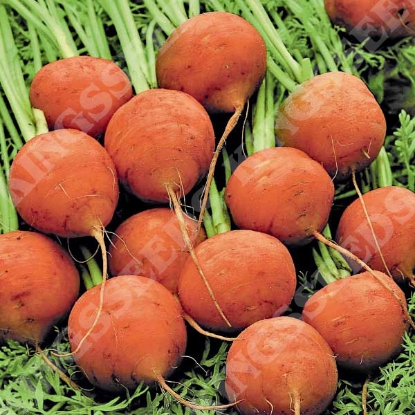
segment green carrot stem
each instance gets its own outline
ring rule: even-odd
[[[203,222],[204,228],[206,232],[207,237],[209,238],[215,235],[215,229],[214,231],[213,221],[211,216],[207,210],[205,210]]]
[[[11,200],[10,195],[8,191],[7,180],[4,169],[0,167],[0,233],[4,233],[18,229],[18,216],[15,208]],[[8,165],[7,154],[8,153],[4,125],[0,118],[0,149],[2,157],[2,161],[7,159],[6,165]]]
[[[142,69],[145,64],[140,62],[145,56],[141,48],[140,41],[137,41],[138,34],[133,35],[133,39],[130,38],[131,24],[130,18],[132,20],[130,6],[124,0],[115,2],[112,0],[98,0],[105,10],[111,19],[114,25],[124,54],[132,84],[136,93],[149,89],[149,87],[146,76]],[[134,25],[134,33],[137,31]]]
[[[313,248],[313,255],[316,265],[324,280],[327,284],[335,280],[350,276],[353,271],[347,262],[339,252],[327,246],[319,240],[317,244],[318,248]],[[326,226],[322,233],[326,239],[332,239],[331,231],[329,225]]]
[[[320,242],[318,242],[319,249],[320,255],[325,265],[328,272],[335,277],[336,277],[337,273],[337,268],[330,254],[329,248],[327,246]]]
[[[326,73],[328,70],[326,63],[320,53],[316,53],[314,58],[316,63],[317,63],[318,73],[321,74]]]
[[[312,64],[311,60],[308,58],[304,58],[301,62],[301,69],[302,77],[303,81],[305,81],[312,78],[314,76]]]
[[[99,56],[98,50],[94,41],[94,37],[87,34],[84,28],[80,22],[79,15],[77,10],[74,11],[69,3],[63,5],[66,15],[77,36],[85,47],[85,52],[90,56]]]
[[[197,15],[200,14],[200,6],[201,8],[200,1],[198,0],[189,0],[188,2],[189,10],[188,12],[189,18]]]
[[[30,46],[32,51],[31,55],[33,59],[33,72],[36,73],[40,70],[43,65],[42,60],[42,53],[40,47],[39,39],[36,31],[34,26],[31,22],[27,22],[28,30],[30,41]]]
[[[296,82],[290,77],[276,64],[272,58],[273,57],[268,57],[267,60],[267,68],[281,85],[290,92],[294,91],[298,85],[298,83]]]
[[[157,87],[157,79],[155,67],[156,67],[156,47],[154,43],[154,35],[156,23],[156,20],[153,19],[149,24],[147,28],[146,37],[146,53],[149,70],[148,79],[149,85],[151,89]]]
[[[275,124],[276,110],[276,106],[274,102],[275,96],[275,83],[273,77],[268,73],[266,77],[267,79],[266,102],[266,111],[268,124],[268,128],[266,129],[265,144],[265,148],[275,147],[276,142],[275,137]],[[282,97],[281,95],[281,99],[277,100],[277,106],[281,101]]]
[[[385,147],[382,147],[375,161],[376,163],[378,175],[379,183],[379,187],[385,187],[393,185],[393,175],[391,166],[389,158]],[[414,183],[410,183],[412,184],[408,187],[414,191],[415,187]],[[412,176],[412,182],[414,179]]]
[[[21,138],[21,135],[17,129],[15,125],[5,102],[1,93],[0,96],[0,118],[3,122],[8,132],[11,139],[12,144],[16,151],[22,147],[24,143]],[[6,170],[7,175],[8,173],[8,166],[5,165],[5,163],[8,163],[8,151],[0,153],[3,161],[3,166]]]
[[[81,245],[80,248],[86,263],[90,280],[87,281],[88,284],[92,283],[92,286],[96,286],[101,284],[103,280],[102,273],[102,272],[95,258],[91,253],[85,246]]]
[[[328,284],[337,280],[332,274],[328,268],[322,257],[319,253],[317,249],[313,248],[312,251],[313,258],[316,265],[319,273],[323,279],[326,284]]]
[[[54,3],[49,1],[47,7],[43,4],[34,0],[8,0],[9,5],[26,20],[32,22],[36,29],[43,33],[48,39],[54,43],[59,50],[61,57],[70,57],[78,55],[77,49],[63,18],[60,18],[58,12]]]
[[[51,30],[54,35],[62,57],[70,57],[78,55],[79,53],[72,34],[71,30],[68,25],[66,20],[64,11],[58,4],[56,0],[46,0],[47,5],[44,9],[47,17],[42,19],[45,23]],[[52,20],[49,20],[49,16],[52,16]]]
[[[329,71],[338,71],[338,68],[331,51],[329,51],[327,44],[320,36],[318,31],[312,24],[310,19],[309,10],[305,10],[301,4],[297,2],[287,2],[287,6],[291,11],[304,26],[311,40],[315,50],[317,50],[322,56],[324,60]]]
[[[33,121],[22,104],[21,100],[13,86],[12,81],[9,76],[9,72],[5,71],[3,65],[0,64],[0,85],[2,86],[8,101],[15,117],[20,130],[25,141],[27,141],[31,138],[36,134]]]
[[[149,12],[157,22],[157,23],[167,36],[171,34],[175,29],[176,28],[169,19],[158,7],[153,0],[144,0],[144,3],[146,7]]]
[[[55,47],[54,43],[50,41],[48,37],[43,34],[43,33],[38,31],[37,33],[38,35],[41,48],[43,50],[43,54],[47,62],[52,62],[60,58],[61,58],[61,56],[59,50]]]
[[[329,248],[330,255],[335,264],[338,271],[345,271],[350,275],[352,271],[351,267],[345,259],[342,254],[335,250],[336,249]],[[331,230],[329,225],[326,225],[326,226],[323,231],[323,235],[328,239],[332,239],[332,235]]]
[[[178,27],[182,23],[188,19],[185,11],[183,6],[183,2],[180,1],[172,2],[168,0],[156,0],[160,7],[163,13],[169,17],[175,27]]]
[[[258,89],[257,97],[254,108],[253,113],[252,129],[253,135],[253,151],[254,153],[261,150],[265,148],[264,141],[265,132],[267,125],[265,121],[266,115],[266,91],[267,87],[266,82],[265,78]]]
[[[88,270],[84,265],[80,265],[81,273],[80,272],[81,280],[83,283],[86,290],[88,290],[94,287],[95,286],[93,282],[90,274]]]
[[[0,33],[0,56],[4,57],[0,61],[0,84],[2,88],[23,136],[25,140],[29,139],[35,134],[35,130],[30,112],[31,108],[30,102],[28,97],[27,88],[24,81],[24,77],[19,62],[18,51],[14,41],[14,36],[9,22],[9,18],[6,10],[4,6],[0,4],[0,20],[2,29]]]
[[[220,11],[225,11],[225,9],[222,5],[218,0],[210,0],[210,2],[209,3],[213,10]]]
[[[225,180],[225,184],[227,184],[232,173],[231,166],[231,164],[227,150],[224,147],[222,150],[223,165],[224,167]]]
[[[263,36],[268,48],[272,51],[274,59],[278,60],[287,74],[291,74],[294,81],[301,83],[304,79],[302,78],[301,65],[293,57],[286,47],[269,17],[260,0],[236,0],[236,2],[241,9],[246,18],[257,28]]]
[[[130,59],[135,60],[135,64],[141,68],[142,81],[143,83],[139,92],[149,88],[148,81],[147,83],[148,78],[149,68],[148,63],[146,59],[146,53],[145,49],[138,32],[130,6],[128,0],[119,0],[115,3],[119,6],[118,7],[119,12],[125,25],[126,31],[129,36],[130,40],[130,50],[124,51],[124,52],[132,55]]]
[[[33,113],[35,122],[36,130],[36,135],[45,133],[49,131],[48,125],[43,111],[39,109],[35,108],[33,108]]]
[[[3,5],[0,5],[1,36],[2,37],[1,54],[3,62],[2,63],[7,66],[11,80],[13,83],[13,88],[16,92],[17,95],[23,106],[30,106],[28,99],[24,99],[27,97],[27,87],[25,83],[20,60],[19,57],[19,52],[14,39],[14,35],[6,9]]]
[[[254,138],[251,125],[248,121],[245,125],[244,137],[244,141],[246,152],[248,156],[252,155],[254,152]]]
[[[216,183],[215,179],[213,179],[211,185],[209,193],[209,199],[211,207],[211,215],[214,233],[217,234],[229,231],[231,229],[229,213],[223,197],[223,193],[219,192]]]
[[[98,14],[95,9],[95,2],[92,0],[87,0],[87,9],[88,23],[95,47],[97,51],[97,56],[107,59],[112,59],[112,57],[109,46],[103,23],[101,18]]]

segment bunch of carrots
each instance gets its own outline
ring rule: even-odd
[[[370,88],[375,78],[368,58],[365,79],[352,63],[364,60],[352,46],[356,39],[372,49],[372,57],[389,43],[411,42],[415,31],[415,5],[409,0],[396,1],[386,7],[382,1],[315,0],[265,6],[258,0],[227,2],[140,2],[91,0],[86,3],[34,0],[9,0],[0,4],[2,35],[0,49],[13,57],[0,65],[0,81],[3,88],[0,129],[2,153],[0,263],[0,341],[29,344],[73,391],[95,387],[98,396],[130,395],[144,386],[161,388],[188,411],[252,414],[322,414],[331,412],[341,379],[364,379],[360,407],[367,414],[367,384],[380,368],[402,353],[405,338],[415,327],[407,300],[415,279],[411,250],[415,247],[415,194],[409,183],[394,183],[391,157],[386,150],[388,120],[377,93]],[[227,347],[222,402],[204,403],[177,392],[169,381],[180,369],[195,332]],[[13,36],[12,19],[17,16],[26,22],[33,54],[33,77],[25,77]],[[291,34],[286,14],[301,22],[309,35],[309,46]],[[312,26],[315,18],[331,29],[332,54]],[[83,375],[77,382],[54,363],[70,358]],[[67,332],[67,351],[51,347],[54,327]],[[311,267],[314,272],[312,290],[299,271]],[[109,16],[113,33],[105,35],[102,14]],[[113,39],[125,54],[113,60]],[[89,18],[83,27],[75,16],[82,11]],[[299,308],[299,290],[304,301]]]

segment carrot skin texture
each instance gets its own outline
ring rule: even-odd
[[[157,56],[156,63],[156,71],[159,87],[184,91],[194,97],[210,112],[234,112],[237,108],[242,107],[259,86],[265,75],[266,69],[266,47],[264,41],[256,29],[243,18],[234,14],[225,12],[208,12],[193,17],[187,20],[174,31],[162,46]]]
[[[367,373],[376,370],[400,352],[404,334],[408,328],[408,324],[406,320],[401,306],[390,290],[394,291],[406,307],[406,301],[404,293],[390,277],[378,271],[374,271],[386,287],[368,272],[357,274],[331,283],[324,287],[309,298],[303,309],[302,316],[304,321],[312,326],[324,337],[336,356],[337,363],[340,367],[354,371]]]
[[[210,286],[215,294],[216,299],[233,327],[226,325],[216,309],[200,276],[192,260],[188,259],[185,263],[180,274],[178,291],[181,304],[184,310],[202,326],[215,331],[231,331],[240,330],[259,320],[280,315],[286,311],[294,296],[296,284],[296,273],[293,261],[288,250],[278,239],[263,233],[246,230],[235,230],[216,235],[202,242],[195,250]]]
[[[187,334],[180,305],[171,293],[158,282],[141,276],[125,275],[111,278],[107,282],[103,307],[97,326],[82,345],[79,351],[73,357],[93,385],[110,392],[120,392],[125,387],[132,390],[142,381],[148,384],[154,383],[159,375],[167,378],[179,364],[186,348]],[[100,286],[95,286],[83,294],[76,302],[69,317],[68,332],[71,349],[76,350],[80,340],[94,321],[99,302]]]
[[[287,415],[292,413],[295,401],[299,402],[301,409],[301,413],[313,415],[321,414],[328,406],[336,393],[338,376],[335,359],[330,348],[318,332],[306,323],[292,317],[281,316],[256,322],[241,333],[231,346],[228,355],[226,365],[226,378],[225,385],[227,394],[230,401],[242,400],[237,407],[239,412],[243,415],[266,414],[271,415]]]
[[[415,266],[415,260],[412,253],[415,249],[415,194],[410,190],[396,186],[390,186],[371,190],[362,196],[386,265],[394,279],[399,284],[414,281],[415,277],[413,273]],[[355,200],[346,208],[341,217],[336,231],[336,241],[364,261],[373,269],[387,273],[375,242],[374,236],[369,226],[360,200]],[[356,263],[350,262],[356,272],[361,271]]]
[[[114,164],[104,148],[92,137],[78,130],[70,129],[62,129],[35,136],[20,149],[13,162],[10,172],[9,188],[13,203],[24,221],[39,231],[65,237],[89,236],[93,227],[99,228],[107,226],[114,214],[119,195],[118,182]]]
[[[76,56],[55,61],[43,66],[35,75],[30,87],[30,100],[34,107],[43,110],[50,129],[72,128],[81,130],[94,137],[98,136],[104,132],[111,117],[117,109],[133,97],[132,85],[128,77],[119,66],[110,60],[88,56]]]
[[[114,161],[121,183],[132,193],[143,200],[157,202],[167,202],[169,198],[166,189],[167,184],[175,190],[185,195],[202,179],[208,170],[214,149],[215,141],[213,126],[205,109],[192,97],[184,92],[161,89],[151,89],[138,94],[114,114],[108,126],[105,136],[105,147]]]
[[[246,159],[235,169],[228,182],[225,193],[225,199],[234,221],[239,228],[258,231],[270,234],[278,238],[286,245],[303,245],[309,243],[313,238],[313,232],[322,230],[327,223],[334,197],[334,187],[331,179],[321,165],[299,150],[287,147],[277,147],[259,151]]]
[[[276,132],[277,140],[281,145],[298,148],[323,165],[331,177],[341,180],[350,176],[353,171],[359,171],[368,166],[377,156],[384,142],[386,134],[386,121],[382,110],[373,95],[361,79],[355,76],[344,72],[329,72],[314,77],[298,86],[283,103],[279,111],[276,122]]]
[[[112,243],[109,249],[109,268],[112,275],[140,275],[158,281],[172,292],[176,294],[180,271],[189,255],[181,233],[177,218],[174,212],[168,208],[152,208],[138,213],[126,219],[115,231],[116,236],[112,238]],[[185,216],[189,235],[195,247],[206,238],[206,234],[202,228],[197,235],[197,223],[191,219]]]
[[[73,262],[65,250],[54,241],[46,236],[36,232],[26,231],[13,231],[0,235],[0,279],[2,286],[0,294],[0,341],[4,342],[8,339],[35,345],[43,342],[55,324],[59,323],[68,313],[79,295],[80,279],[79,274]]]
[[[415,3],[411,0],[395,0],[391,1],[367,0],[325,0],[325,8],[332,22],[340,26],[345,27],[348,32],[356,37],[360,42],[370,37],[375,38],[375,46],[382,43],[389,38],[398,38],[413,35],[415,30]]]

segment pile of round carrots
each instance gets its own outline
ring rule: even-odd
[[[336,395],[339,375],[350,372],[369,377],[401,351],[403,336],[415,326],[409,313],[404,290],[414,282],[414,265],[409,254],[415,243],[409,230],[414,224],[414,193],[402,187],[389,186],[361,194],[355,175],[367,168],[381,153],[387,129],[384,113],[366,84],[357,76],[340,71],[314,75],[294,89],[279,107],[275,123],[276,144],[245,157],[226,179],[219,207],[208,200],[216,185],[217,166],[230,140],[236,139],[244,124],[243,113],[267,75],[268,47],[260,32],[243,17],[224,11],[202,13],[187,20],[168,36],[155,61],[158,87],[134,93],[130,78],[113,61],[84,55],[60,59],[44,66],[35,76],[30,88],[31,105],[44,113],[47,128],[24,144],[15,156],[10,171],[8,192],[26,229],[0,234],[0,273],[4,287],[0,296],[0,337],[43,347],[55,325],[67,325],[72,358],[91,384],[109,394],[133,390],[140,384],[159,385],[184,405],[196,410],[223,410],[233,406],[242,414],[323,414]],[[166,381],[180,365],[187,348],[190,330],[231,343],[226,363],[226,403],[206,406],[179,396]],[[297,316],[288,314],[299,284],[294,253],[317,241],[330,247],[355,274],[326,284],[308,298]],[[95,238],[100,249],[100,274],[87,282],[71,254],[56,242],[56,238]],[[351,179],[358,195],[341,215],[334,237],[326,236],[337,184]],[[232,222],[213,235],[202,225],[209,207],[213,216],[223,208]],[[204,186],[198,213],[190,214],[185,200],[199,186]],[[121,200],[139,200],[144,209],[129,208],[128,214],[118,218]],[[220,133],[214,121],[218,113],[230,116]],[[335,2],[327,2],[333,22],[346,19],[336,15]]]

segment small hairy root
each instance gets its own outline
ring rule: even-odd
[[[205,330],[189,315],[183,311],[183,317],[188,324],[195,330],[199,333],[205,336],[213,338],[224,341],[232,342],[238,339],[234,338],[222,336]]]
[[[364,202],[362,193],[361,192],[356,180],[356,175],[354,171],[353,170],[352,177],[352,181],[358,196],[361,203],[364,214],[366,218],[373,237],[375,242],[376,248],[380,256],[383,265],[386,271],[388,276],[391,278],[393,278],[389,269],[387,265],[379,244],[378,239],[374,230],[373,225],[368,213],[365,202]]]
[[[73,381],[59,368],[49,359],[43,349],[37,344],[36,347],[36,351],[41,357],[46,364],[54,371],[58,374],[59,378],[67,384],[67,385],[76,390],[78,390],[81,388]]]
[[[173,205],[179,224],[181,232],[187,247],[197,269],[199,274],[201,277],[216,308],[222,318],[229,327],[232,327],[231,323],[230,323],[217,301],[208,281],[205,276],[198,259],[191,241],[187,231],[183,215],[183,212],[176,194],[171,187],[172,186],[167,185],[166,188]]]
[[[204,214],[207,204],[209,193],[210,188],[213,180],[215,167],[221,151],[229,135],[235,127],[243,111],[244,105],[239,105],[241,106],[236,107],[234,113],[229,120],[226,126],[222,136],[219,141],[217,145],[216,149],[213,155],[207,176],[203,197],[201,204],[201,208],[199,216],[198,223],[197,232],[199,231],[202,225]]]
[[[105,284],[106,286],[108,267],[107,258],[107,254],[104,235],[104,230],[101,226],[97,227],[94,226],[91,231],[91,236],[95,238],[99,245],[101,249],[102,259],[102,282],[100,286],[100,298],[96,316],[94,322],[83,337],[78,344],[77,348],[70,353],[62,354],[52,353],[56,356],[61,357],[65,357],[74,355],[79,352],[83,344],[90,334],[92,333],[96,326],[102,313],[104,298]]]
[[[363,415],[368,415],[367,405],[368,387],[370,380],[369,376],[365,381],[362,390],[362,405]]]
[[[202,406],[188,401],[182,397],[169,386],[164,378],[160,375],[157,376],[157,381],[161,387],[179,402],[185,406],[193,409],[202,411],[226,409],[235,406],[242,401],[237,401],[229,404],[221,405]]]

